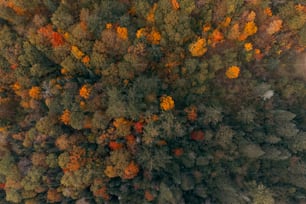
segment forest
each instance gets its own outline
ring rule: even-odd
[[[151,203],[162,204],[306,204],[306,0],[77,0],[0,0],[0,204],[16,203],[35,204],[47,203],[106,204],[147,204]]]

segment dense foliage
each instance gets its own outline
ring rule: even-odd
[[[1,203],[145,203],[227,203],[231,204],[246,203],[268,204],[279,203],[306,203],[306,9],[305,1],[247,0],[34,0],[0,0],[0,197]]]

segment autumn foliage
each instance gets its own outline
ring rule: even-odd
[[[232,79],[238,78],[238,77],[240,73],[240,68],[237,66],[230,66],[227,70],[225,74],[226,74],[227,78]]]
[[[171,96],[163,95],[160,99],[160,108],[165,111],[167,111],[173,109],[175,105],[173,98]]]
[[[0,197],[1,203],[159,203],[279,203],[305,203],[306,151],[305,134],[306,114],[305,68],[306,34],[306,1],[264,0],[94,0],[71,1],[67,0],[0,0]]]
[[[58,47],[64,45],[65,42],[63,36],[59,33],[55,31],[53,31],[52,25],[49,24],[45,26],[40,28],[37,32],[44,37],[51,43],[52,47]]]
[[[36,86],[33,86],[29,91],[29,93],[30,97],[37,100],[41,99],[42,95],[41,96],[41,91],[40,87]]]
[[[87,99],[89,98],[91,91],[91,87],[90,89],[89,85],[84,85],[80,88],[79,93],[79,94],[82,98]]]
[[[123,178],[126,179],[133,179],[136,175],[137,177],[137,175],[139,171],[139,166],[133,161],[131,161],[128,166],[124,169],[124,173]]]

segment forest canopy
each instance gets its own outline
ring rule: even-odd
[[[127,0],[0,0],[0,199],[5,203],[183,203],[306,203],[306,1],[246,0]]]

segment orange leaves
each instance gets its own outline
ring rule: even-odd
[[[250,51],[254,48],[253,47],[252,43],[245,43],[244,45],[244,49],[247,51]]]
[[[135,177],[135,175],[136,177],[139,171],[139,166],[133,161],[131,161],[128,166],[124,169],[124,173],[123,178],[126,179],[131,179]]]
[[[14,91],[15,92],[19,91],[21,89],[21,85],[17,82],[16,82],[11,86]]]
[[[109,144],[109,148],[112,150],[117,150],[123,148],[123,144],[115,141],[110,141]]]
[[[205,139],[204,134],[204,132],[200,130],[196,130],[192,131],[190,136],[192,140],[199,141],[203,141]]]
[[[78,47],[73,45],[72,47],[71,45],[71,52],[74,56],[75,58],[80,59],[84,56],[84,54],[81,50],[80,51]]]
[[[110,196],[107,192],[107,188],[108,187],[104,186],[102,187],[97,190],[93,192],[94,196],[100,197],[104,199],[105,200],[109,200],[110,198]]]
[[[106,29],[113,29],[115,30],[118,37],[123,40],[127,40],[128,38],[128,31],[126,27],[122,27],[120,26],[114,25],[111,23],[107,23],[106,25]]]
[[[203,55],[207,52],[206,44],[206,40],[202,38],[200,38],[195,42],[190,44],[189,47],[188,46],[190,52],[192,56],[199,57]]]
[[[228,68],[225,74],[227,77],[227,78],[232,79],[238,78],[240,72],[240,68],[237,66],[232,66]]]
[[[182,156],[184,153],[184,149],[182,148],[176,148],[172,150],[173,154],[177,157]]]
[[[141,28],[137,30],[136,34],[136,38],[140,38],[147,35],[147,33],[146,28]]]
[[[56,189],[49,189],[47,193],[47,199],[49,204],[49,202],[52,203],[61,202],[62,200],[62,195],[60,191]]]
[[[212,47],[216,46],[214,45],[216,44],[223,41],[224,37],[222,33],[217,29],[215,29],[211,34],[209,40],[210,38],[211,44],[212,42]]]
[[[41,90],[38,86],[34,86],[29,90],[29,94],[31,98],[38,100],[42,98],[41,94]]]
[[[16,63],[13,64],[9,67],[13,70],[15,70],[18,66],[18,64]]]
[[[171,96],[167,96],[165,95],[161,97],[160,100],[160,108],[165,111],[171,110],[173,109],[175,105],[174,101]]]
[[[240,35],[239,24],[237,23],[235,23],[231,28],[229,32],[228,37],[229,39],[234,40],[238,39]]]
[[[274,20],[271,22],[266,30],[266,32],[270,35],[272,35],[277,32],[282,28],[282,22],[284,22],[280,19],[275,19],[277,20]]]
[[[257,27],[255,23],[253,22],[255,21],[250,21],[252,22],[247,22],[244,28],[243,33],[244,34],[248,36],[255,34],[257,31]]]
[[[62,151],[67,149],[71,147],[70,146],[72,141],[68,136],[69,135],[63,134],[56,138],[55,144],[58,149]]]
[[[110,178],[113,178],[118,176],[118,175],[115,168],[113,166],[109,165],[108,165],[104,171],[105,175]]]
[[[190,121],[194,121],[196,120],[198,115],[197,114],[197,108],[195,106],[191,106],[189,107],[184,109],[184,110],[187,114],[187,119]]]
[[[86,129],[91,129],[92,127],[92,121],[91,117],[87,116],[85,116],[83,123],[83,128]],[[82,109],[82,106],[81,107]]]
[[[65,75],[69,73],[69,72],[66,68],[62,68],[60,71],[62,75]]]
[[[153,194],[148,190],[146,190],[144,195],[145,199],[149,202],[153,201],[155,198]]]
[[[77,171],[81,166],[85,165],[86,161],[85,155],[86,153],[85,149],[84,149],[80,147],[74,146],[72,150],[69,154],[69,161],[66,166],[64,170],[64,172],[71,171]]]
[[[143,132],[143,122],[139,121],[134,124],[134,128],[135,132],[140,134],[141,133]]]
[[[154,3],[152,8],[150,9],[149,13],[146,18],[147,21],[153,23],[155,20],[155,12],[157,8],[157,3]]]
[[[171,4],[173,9],[176,10],[177,10],[181,7],[180,6],[177,0],[171,0]]]
[[[52,26],[53,25],[49,24],[45,26],[40,28],[41,29],[38,29],[37,33],[38,33],[44,36],[45,37],[49,37],[52,32],[53,32]]]
[[[128,38],[128,31],[126,27],[122,27],[118,26],[116,29],[116,30],[118,37],[124,40],[127,40]]]
[[[12,9],[15,13],[19,15],[23,15],[25,14],[25,10],[21,7],[18,6],[11,1],[9,1],[4,5],[7,7]]]
[[[81,29],[85,32],[87,31],[87,23],[85,21],[81,21],[80,24]]]
[[[79,91],[79,94],[82,98],[87,99],[89,98],[91,91],[91,87],[90,89],[89,85],[83,85]]]
[[[299,12],[306,12],[306,6],[301,4],[296,4],[295,6],[295,10]]]
[[[150,29],[152,30],[150,32],[149,29],[145,28],[139,28],[141,29],[137,30],[136,35],[137,38],[146,37],[147,41],[148,41],[153,44],[159,44],[161,39],[161,34],[154,28]]]
[[[215,29],[212,34],[211,37],[212,41],[214,42],[218,42],[222,40],[224,39],[222,38],[224,38],[222,33],[217,29]]]
[[[246,22],[242,23],[237,23],[239,22],[233,23],[233,25],[230,29],[227,37],[232,40],[236,40],[243,41],[247,39],[250,35],[251,36],[258,32],[257,31],[258,29],[255,23],[256,13],[253,11],[251,11],[246,13],[244,18],[246,19]],[[243,27],[243,30],[240,29]]]
[[[5,185],[6,187],[5,183],[0,183],[0,189],[5,189]]]
[[[136,10],[135,6],[133,6],[128,10],[128,14],[132,16],[135,16],[136,14]]]
[[[64,111],[60,117],[60,121],[64,123],[66,125],[68,125],[70,122],[70,118],[71,112],[70,111],[66,109],[65,111],[64,109]]]
[[[124,127],[129,128],[132,124],[133,123],[128,120],[122,117],[120,118],[116,118],[113,123],[114,127],[118,129],[119,128],[123,126]]]
[[[130,134],[125,137],[125,138],[127,146],[130,147],[134,146],[136,143],[136,137],[133,135]]]
[[[250,11],[247,16],[247,21],[250,22],[254,21],[256,16],[256,13],[254,11]]]
[[[211,25],[208,23],[204,25],[203,24],[202,30],[204,33],[209,31],[211,29]]]
[[[90,61],[90,57],[84,53],[76,46],[72,45],[71,48],[71,52],[75,58],[81,60],[84,65],[88,66]]]
[[[152,30],[149,34],[148,32],[147,39],[147,40],[153,44],[159,44],[161,39],[161,35],[157,30],[153,29]]]
[[[107,23],[106,25],[106,29],[110,29],[114,26],[110,23]]]
[[[221,26],[226,28],[227,27],[229,26],[232,20],[231,17],[226,17],[222,23],[221,22]]]
[[[239,37],[239,40],[242,41],[246,39],[248,37],[255,34],[256,33],[258,29],[254,21],[251,21],[246,23],[243,31]]]
[[[51,34],[50,41],[53,47],[57,47],[62,45],[64,44],[64,40],[62,36],[62,35],[57,32],[52,32]]]
[[[87,55],[83,57],[82,60],[83,64],[88,65],[90,61],[90,57]]]
[[[52,47],[56,47],[61,46],[65,43],[64,40],[63,36],[60,33],[53,31],[52,25],[51,24],[47,24],[49,25],[42,27],[39,29],[38,29],[37,33],[48,39],[52,46]]]
[[[257,60],[261,60],[263,58],[263,54],[261,53],[260,49],[255,49],[254,52],[254,58]]]
[[[270,7],[268,7],[264,9],[264,14],[270,17],[273,15],[272,11]]]

